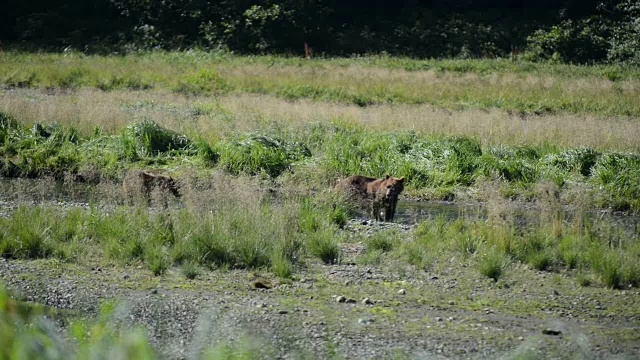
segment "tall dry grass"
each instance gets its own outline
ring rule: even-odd
[[[323,60],[308,62],[283,58],[218,56],[214,54],[192,52],[188,53],[152,53],[117,57],[86,56],[82,54],[35,54],[7,53],[0,62],[0,86],[76,89],[86,87],[100,88],[108,91],[120,89],[144,89],[167,90],[188,94],[252,93],[274,95],[281,98],[336,102],[366,106],[376,104],[429,104],[453,110],[466,109],[500,109],[531,113],[584,113],[606,115],[640,115],[637,96],[640,85],[637,69],[556,66],[549,64],[526,64],[522,67],[504,64],[499,61],[435,62],[431,64],[417,61],[372,58],[371,61],[355,59]]]
[[[428,134],[460,135],[476,139],[484,145],[496,144],[513,145],[537,145],[552,144],[563,148],[590,147],[601,150],[640,151],[640,122],[634,117],[611,117],[582,114],[524,115],[496,109],[480,110],[449,111],[429,105],[380,105],[365,107],[337,103],[315,102],[306,100],[288,101],[273,96],[238,94],[219,97],[195,96],[187,97],[167,91],[118,91],[106,92],[89,89],[73,91],[49,91],[30,89],[5,90],[0,99],[0,111],[8,113],[26,124],[38,122],[54,122],[75,127],[85,134],[90,134],[96,126],[108,134],[116,134],[128,123],[151,119],[172,130],[213,141],[235,134],[263,130],[269,128],[293,128],[315,122],[326,123],[336,121],[361,125],[367,129],[387,131],[412,130]]]

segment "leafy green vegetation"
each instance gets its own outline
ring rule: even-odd
[[[257,200],[249,192],[223,200],[208,212],[203,213],[198,209],[178,209],[155,214],[144,209],[120,208],[113,213],[76,209],[64,213],[45,207],[20,207],[8,218],[0,218],[0,225],[4,230],[0,235],[0,253],[3,257],[31,259],[53,257],[68,261],[80,261],[90,254],[101,254],[112,262],[129,264],[142,263],[156,276],[178,266],[186,278],[193,279],[204,269],[229,268],[269,269],[281,278],[289,277],[311,256],[329,264],[341,261],[341,244],[346,243],[346,237],[331,220],[331,208],[324,206],[320,200],[311,198],[277,204],[267,200]],[[539,225],[522,227],[512,222],[499,222],[459,218],[452,222],[439,218],[422,222],[411,235],[411,240],[403,241],[397,231],[385,231],[361,238],[367,249],[359,261],[368,264],[378,264],[388,255],[418,267],[429,268],[439,258],[450,258],[457,255],[477,266],[480,273],[496,281],[508,274],[509,264],[519,262],[539,271],[558,271],[577,269],[582,273],[590,273],[603,284],[615,288],[640,285],[640,268],[635,260],[640,254],[640,247],[636,241],[631,241],[625,230],[608,226],[606,222],[599,222],[596,227],[591,219],[581,225],[577,216],[573,223],[546,220],[542,215]]]
[[[121,208],[113,214],[78,209],[67,213],[61,213],[44,207],[21,207],[8,219],[1,219],[3,231],[0,240],[0,255],[10,258],[37,258],[56,257],[70,261],[80,258],[96,249],[108,259],[122,263],[144,263],[154,275],[161,275],[174,266],[181,266],[186,278],[195,278],[199,272],[199,267],[212,268],[270,268],[282,277],[290,276],[296,263],[308,249],[309,253],[329,263],[339,261],[337,226],[331,222],[331,208],[313,205],[313,212],[296,212],[297,204],[289,202],[283,208],[252,198],[250,193],[221,203],[210,213],[203,214],[196,209],[191,210],[185,209],[155,215],[146,210],[133,208]],[[290,228],[290,224],[300,222],[298,230]],[[247,200],[254,205],[243,205]],[[318,225],[306,225],[310,221]]]
[[[260,134],[252,133],[210,144],[201,138],[194,141],[183,135],[163,128],[148,120],[126,126],[119,135],[111,136],[96,133],[84,138],[75,128],[36,123],[28,129],[6,116],[0,151],[2,158],[0,173],[7,177],[38,177],[51,175],[59,179],[72,175],[84,180],[97,182],[105,178],[121,179],[127,168],[177,166],[186,159],[203,170],[216,166],[233,175],[261,175],[271,181],[285,173],[292,174],[315,187],[324,186],[321,180],[357,174],[380,178],[386,175],[403,176],[408,180],[408,191],[420,196],[450,200],[471,189],[480,189],[488,181],[501,183],[503,196],[528,200],[553,195],[560,201],[580,201],[584,199],[562,196],[578,184],[586,188],[585,195],[592,196],[593,206],[638,212],[640,204],[640,154],[609,151],[596,151],[590,148],[560,149],[549,146],[540,147],[522,146],[483,146],[470,138],[426,135],[415,132],[380,132],[338,123],[300,128],[285,131],[279,130]],[[346,220],[345,209],[338,207],[332,210],[333,222],[342,227]],[[553,183],[558,189],[541,195],[536,192],[536,184]],[[482,199],[484,195],[479,191],[476,196]]]

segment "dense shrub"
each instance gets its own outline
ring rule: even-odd
[[[242,173],[253,175],[264,173],[271,177],[276,177],[289,168],[292,163],[311,156],[311,152],[305,145],[298,142],[287,141],[272,137],[261,135],[249,135],[235,140],[223,143],[219,145],[220,153],[220,165],[229,172],[236,175]]]
[[[575,171],[584,176],[589,176],[592,168],[596,163],[601,154],[593,149],[589,148],[578,148],[576,149],[569,149],[563,152],[555,154],[548,154],[544,159],[544,163],[561,169],[565,171]]]
[[[138,153],[145,156],[155,155],[173,150],[183,150],[190,149],[192,144],[190,140],[186,136],[161,127],[156,122],[149,120],[145,120],[141,122],[129,125],[122,130],[122,137],[126,147],[133,146]]]
[[[632,209],[636,210],[640,209],[640,156],[636,154],[610,153],[605,153],[599,159],[592,169],[592,175],[591,182],[601,187],[607,197],[601,205],[607,205],[621,210]]]
[[[571,20],[566,20],[548,30],[549,31],[539,30],[528,38],[530,55],[536,58],[561,62],[581,63],[598,62],[606,59],[610,44],[606,41],[610,35],[610,32],[600,19],[594,18],[589,19],[583,19],[575,21]]]

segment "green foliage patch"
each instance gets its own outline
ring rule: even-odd
[[[306,146],[300,143],[288,141],[262,135],[249,135],[219,145],[220,153],[220,166],[231,173],[236,175],[242,173],[252,175],[265,174],[271,177],[276,177],[286,170],[289,169],[292,163],[311,157],[311,152]]]
[[[233,175],[256,175],[272,181],[284,173],[293,174],[319,187],[318,180],[358,175],[380,178],[387,175],[407,178],[406,188],[415,194],[452,201],[459,193],[479,188],[488,181],[503,185],[501,191],[504,196],[529,200],[537,196],[534,184],[551,183],[558,187],[558,196],[578,183],[593,200],[593,206],[638,212],[640,204],[640,154],[579,148],[560,149],[548,146],[481,146],[478,141],[470,138],[420,134],[412,131],[380,132],[340,123],[310,126],[286,131],[266,130],[262,133],[238,134],[211,144],[200,137],[193,141],[184,135],[163,128],[149,120],[131,124],[122,129],[119,135],[107,136],[98,131],[86,138],[72,127],[38,123],[25,127],[11,117],[3,114],[0,125],[0,175],[7,177],[39,177],[51,175],[59,179],[67,175],[83,175],[87,169],[97,169],[100,175],[92,182],[104,177],[119,179],[127,167],[176,166],[186,159],[200,167],[218,167]],[[336,207],[332,209],[333,223],[344,226],[348,208]]]

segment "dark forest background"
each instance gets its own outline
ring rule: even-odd
[[[223,49],[243,54],[302,54],[305,41],[313,50],[314,56],[347,56],[355,54],[378,53],[416,57],[492,58],[509,56],[514,48],[526,59],[578,63],[606,62],[640,64],[640,0],[605,1],[599,0],[456,0],[406,1],[374,0],[283,0],[279,1],[229,0],[7,0],[0,10],[0,38],[5,46],[31,50],[59,50],[69,48],[92,53],[108,53],[151,49],[182,50],[194,48],[209,49]]]

